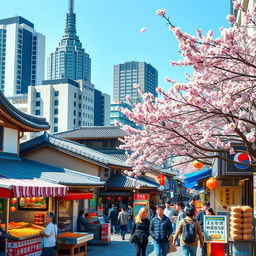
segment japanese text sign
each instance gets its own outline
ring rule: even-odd
[[[227,217],[225,216],[214,215],[210,216],[206,215],[204,217],[204,230],[205,242],[216,243],[227,243]]]

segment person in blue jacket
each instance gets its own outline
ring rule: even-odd
[[[172,225],[170,219],[163,214],[164,208],[160,205],[156,207],[156,213],[157,215],[153,218],[151,219],[150,224],[149,232],[153,239],[154,248],[155,254],[157,256],[166,256],[168,252],[168,241],[172,233]]]

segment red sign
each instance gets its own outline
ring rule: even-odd
[[[134,200],[149,200],[149,194],[134,194]]]
[[[163,174],[159,174],[157,177],[157,178],[159,182],[160,186],[165,186],[165,176]]]
[[[105,224],[101,224],[101,241],[105,242],[109,242],[111,238],[111,228],[110,223],[103,223]]]

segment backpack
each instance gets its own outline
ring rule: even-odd
[[[192,223],[189,224],[185,218],[183,220],[185,224],[182,229],[182,238],[185,243],[193,243],[195,241],[197,233],[196,235],[196,229],[195,224],[196,220],[194,218],[192,222]]]

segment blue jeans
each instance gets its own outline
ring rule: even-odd
[[[56,247],[44,247],[42,250],[41,255],[39,256],[55,256],[56,255],[55,248]]]
[[[201,256],[207,256],[207,243],[204,243],[204,245],[201,251]]]
[[[128,219],[128,224],[127,228],[128,232],[131,232],[132,229],[133,219],[131,218]]]
[[[176,229],[176,223],[172,223],[172,233],[175,233]]]
[[[194,246],[182,244],[181,245],[182,256],[196,256],[197,246]]]
[[[168,241],[166,242],[157,242],[155,239],[153,243],[154,244],[154,248],[155,254],[157,256],[167,256],[168,250]]]

